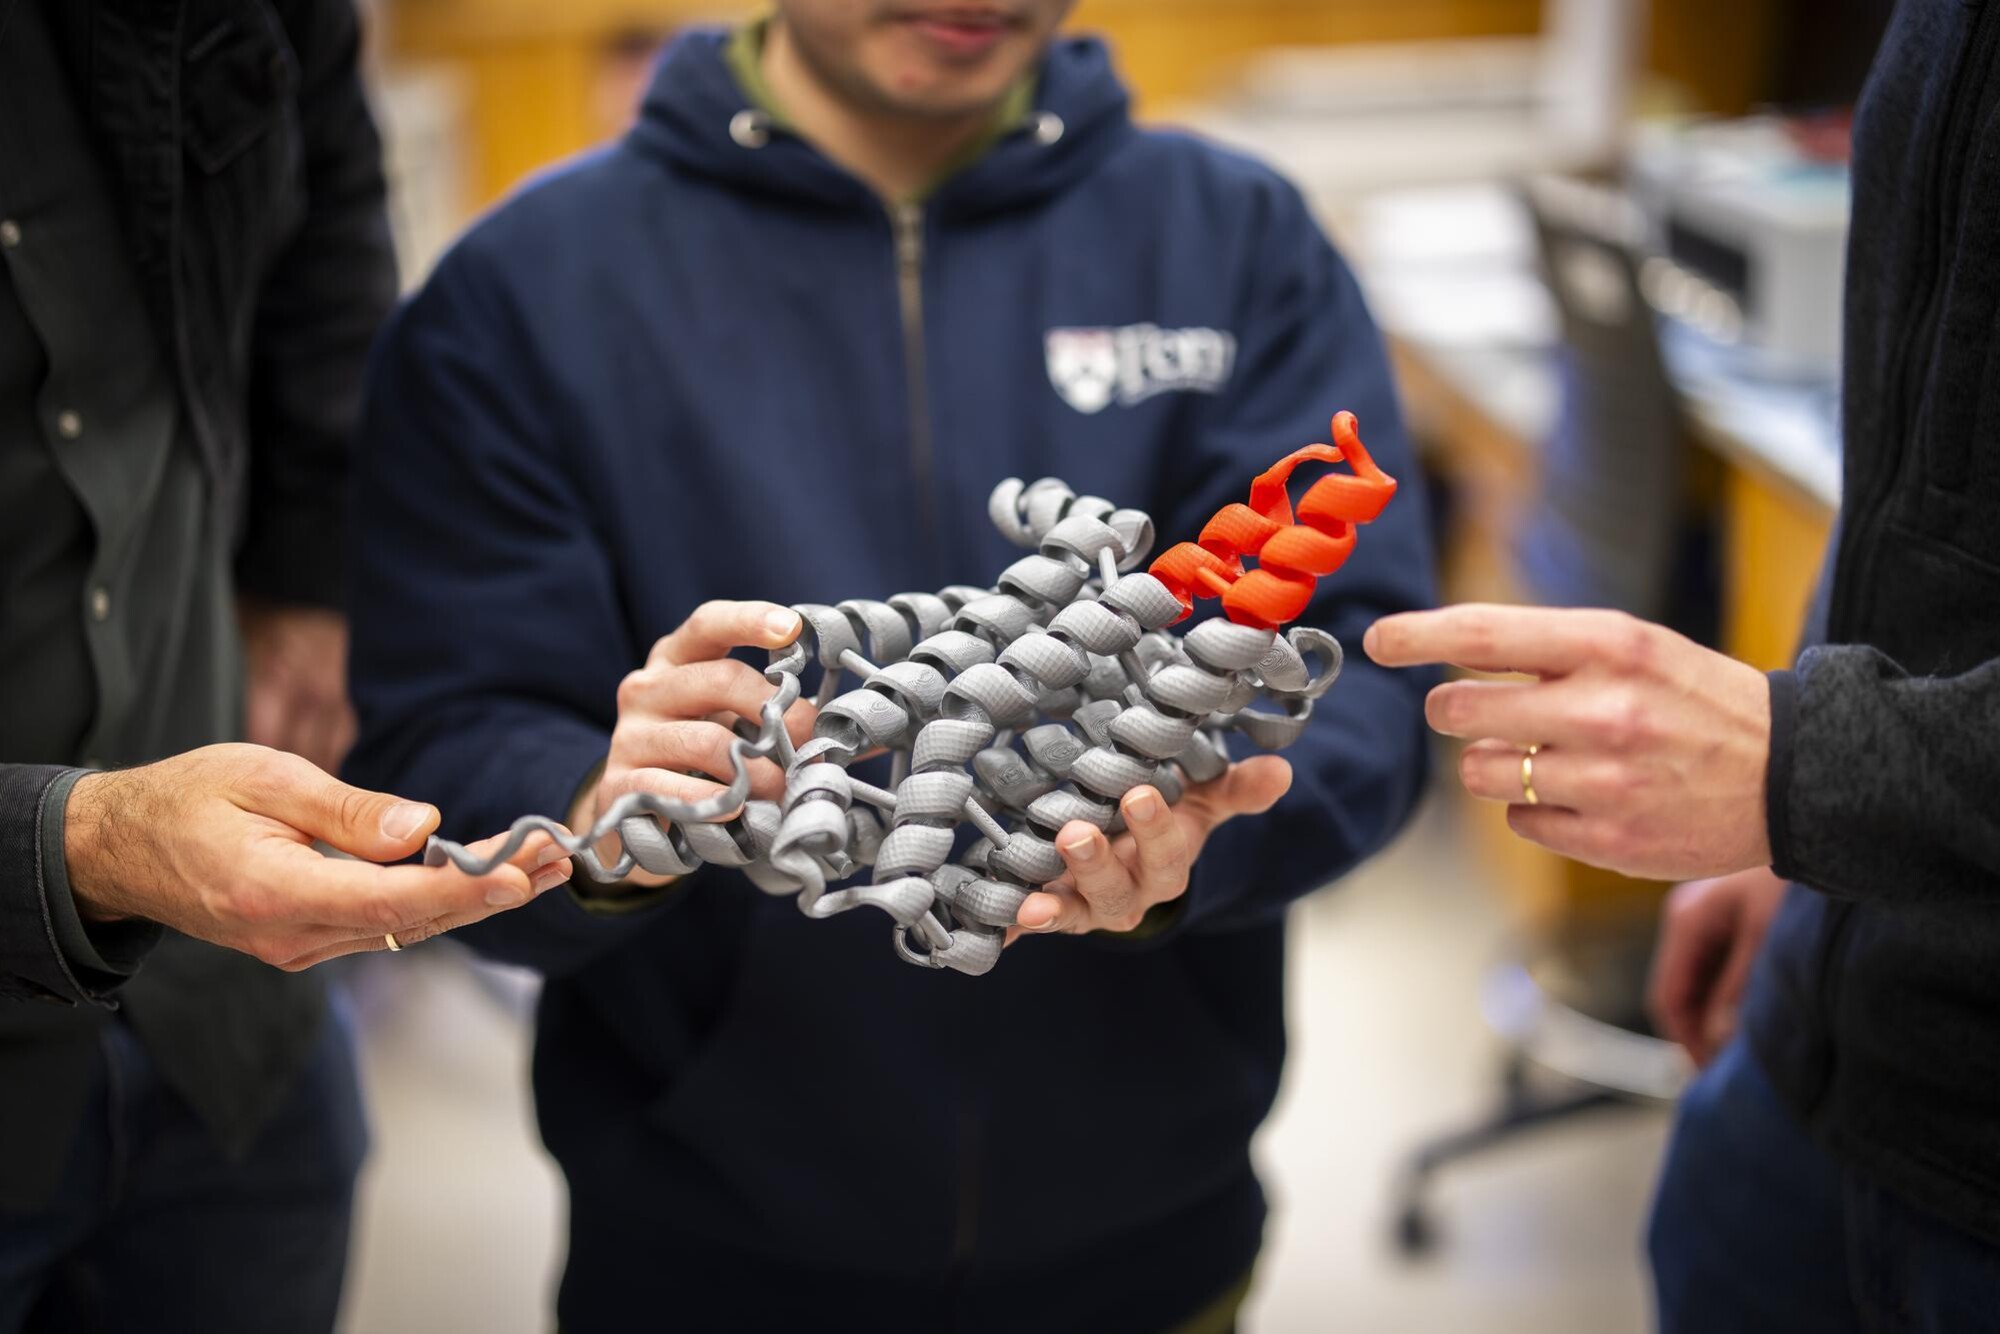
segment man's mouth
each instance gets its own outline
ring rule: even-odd
[[[928,8],[909,12],[904,19],[916,32],[949,56],[967,58],[983,55],[1016,27],[1016,19],[1005,10],[976,6]]]

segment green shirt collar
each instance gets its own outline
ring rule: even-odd
[[[761,58],[771,17],[766,14],[733,30],[724,50],[724,60],[751,107],[769,116],[772,129],[797,133],[772,92],[762,70]],[[976,162],[1009,133],[1024,126],[1031,118],[1036,88],[1036,76],[1029,72],[1007,92],[984,131],[938,173],[937,177],[904,203],[921,203],[952,177]]]

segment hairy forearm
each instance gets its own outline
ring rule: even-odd
[[[74,786],[88,775],[62,766],[0,765],[0,994],[108,1004],[111,993],[135,972],[158,939],[158,927],[138,920],[86,929],[83,907],[69,882],[65,856],[66,812]]]
[[[139,833],[149,805],[141,783],[137,791],[114,774],[96,773],[81,776],[71,790],[64,810],[63,845],[70,890],[80,916],[87,922],[113,922],[139,915],[119,886],[152,876],[151,869],[142,865],[147,840]]]

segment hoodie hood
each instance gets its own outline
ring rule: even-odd
[[[727,29],[697,29],[675,39],[661,56],[628,143],[637,151],[732,186],[832,207],[880,209],[882,203],[870,188],[793,132],[773,127],[767,114],[755,107],[726,64]],[[1034,111],[977,160],[940,184],[925,204],[939,213],[974,214],[1019,207],[1058,192],[1090,172],[1131,130],[1128,95],[1113,70],[1108,49],[1095,38],[1074,37],[1055,40],[1037,70]]]

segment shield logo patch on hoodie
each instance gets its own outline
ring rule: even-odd
[[[1052,328],[1045,332],[1045,358],[1051,385],[1072,408],[1093,415],[1115,401],[1122,406],[1132,406],[1159,394],[1173,391],[1215,393],[1224,387],[1233,369],[1237,342],[1230,332],[1208,328],[1169,329],[1146,323],[1110,328]]]
[[[1083,413],[1096,413],[1111,401],[1119,371],[1115,331],[1107,328],[1055,328],[1047,331],[1045,337],[1046,365],[1052,385],[1070,406]]]

